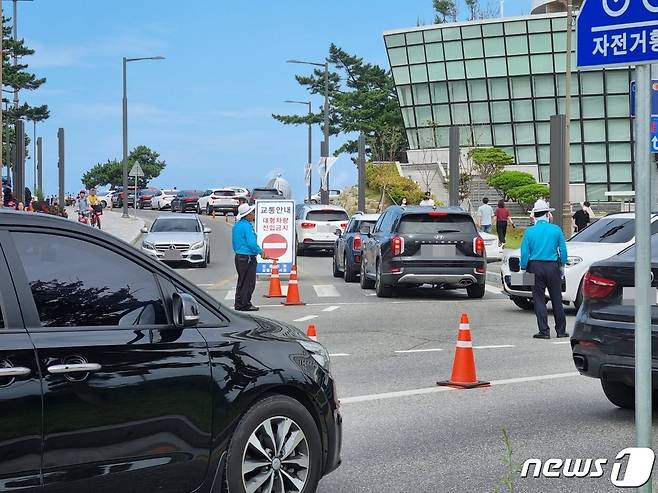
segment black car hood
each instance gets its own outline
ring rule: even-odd
[[[299,329],[291,325],[267,318],[258,316],[246,315],[244,317],[254,321],[257,325],[252,334],[263,337],[273,338],[281,340],[292,341],[302,340],[307,338],[305,334]]]

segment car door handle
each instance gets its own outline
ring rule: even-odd
[[[80,364],[70,364],[52,365],[47,368],[49,373],[54,374],[62,374],[78,372],[90,372],[97,371],[101,369],[101,365],[94,363],[82,363]]]
[[[26,376],[30,374],[31,370],[25,367],[11,367],[7,368],[0,368],[0,377],[9,377]]]

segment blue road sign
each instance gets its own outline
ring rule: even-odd
[[[658,116],[658,79],[653,79],[651,86],[651,116]],[[635,118],[636,106],[636,81],[632,80],[630,86],[630,90],[629,94],[630,100],[630,116]]]
[[[650,146],[651,153],[656,154],[658,153],[658,116],[652,116],[651,118],[650,129],[651,133]]]
[[[577,67],[586,67],[638,64],[649,63],[658,60],[658,0],[585,0],[577,19]]]

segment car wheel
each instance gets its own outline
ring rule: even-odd
[[[382,278],[381,267],[379,261],[376,266],[376,272],[375,289],[377,297],[384,298],[389,298],[393,295],[393,290],[392,286],[385,285]]]
[[[345,265],[344,272],[344,276],[345,282],[349,283],[353,283],[357,281],[358,279],[358,272],[352,269],[347,265]]]
[[[510,298],[516,306],[524,310],[529,311],[534,311],[534,304],[532,300],[527,298],[515,296],[511,296]]]
[[[480,299],[484,297],[485,293],[485,284],[474,284],[467,287],[467,293],[469,298],[478,299]]]
[[[366,270],[365,263],[363,262],[361,263],[360,276],[360,285],[361,289],[372,289],[374,286],[374,281],[371,280],[367,278],[366,274]]]
[[[196,212],[198,215],[202,215],[202,210],[198,204],[196,206]]]
[[[635,396],[634,387],[632,387],[617,381],[613,381],[602,378],[601,383],[604,393],[608,400],[613,404],[624,409],[635,409]]]
[[[335,254],[333,256],[332,266],[333,268],[333,277],[335,278],[339,278],[343,277],[343,272],[338,269],[338,266],[336,261]]]
[[[228,449],[225,474],[228,491],[232,493],[244,493],[258,490],[258,484],[263,485],[262,491],[283,491],[315,492],[321,476],[322,452],[320,435],[316,423],[306,408],[297,401],[289,397],[280,395],[268,397],[258,402],[248,410],[237,425]]]
[[[210,216],[212,215],[212,211],[209,204],[206,207],[206,213],[209,217]]]
[[[107,202],[103,200],[101,202],[101,206],[104,208],[108,207],[107,206]]]

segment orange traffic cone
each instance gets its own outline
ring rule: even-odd
[[[467,389],[490,386],[490,382],[477,380],[472,342],[469,323],[468,315],[464,313],[461,318],[451,378],[447,381],[437,382],[437,385],[444,386]]]
[[[299,292],[297,270],[296,265],[292,265],[288,286],[288,290],[286,300],[282,304],[290,306],[293,305],[306,305],[301,301]]]
[[[281,285],[278,266],[277,260],[273,259],[270,279],[269,290],[268,294],[264,295],[267,298],[283,298],[285,297],[282,293]]]
[[[307,334],[306,334],[308,338],[314,341],[318,341],[317,335],[316,328],[314,324],[309,324],[307,328]]]

